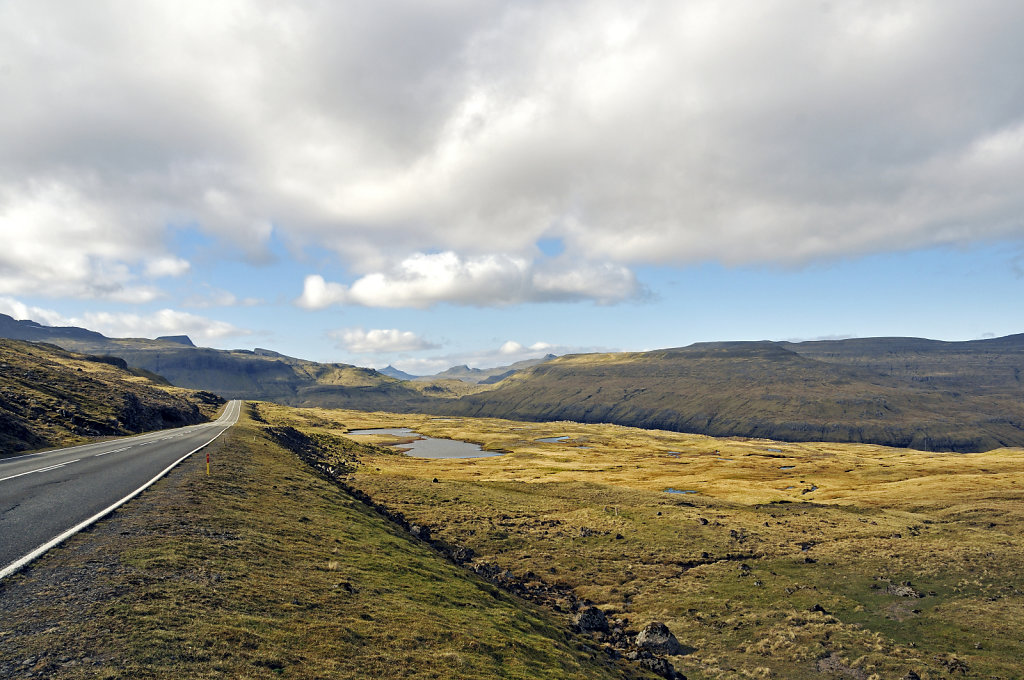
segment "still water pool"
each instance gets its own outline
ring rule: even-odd
[[[422,435],[409,428],[380,428],[376,429],[353,430],[348,432],[349,435],[388,435],[403,440],[412,438],[411,441],[392,444],[380,444],[399,449],[412,457],[437,459],[491,457],[501,455],[500,453],[485,451],[478,445],[463,441],[437,438]]]

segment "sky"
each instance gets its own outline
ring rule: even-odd
[[[551,353],[657,349],[704,341],[899,336],[965,340],[1024,332],[1024,3],[1001,1],[828,1],[408,0],[281,3],[240,0],[205,2],[0,0],[0,312],[50,325],[80,325],[118,338],[187,334],[199,345],[228,349],[262,347],[303,358],[430,374],[459,363],[484,368]]]

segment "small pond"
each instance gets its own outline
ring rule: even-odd
[[[698,492],[695,490],[680,490],[672,488],[668,488],[664,490],[665,493],[682,494],[695,494]]]
[[[794,469],[796,465],[782,465],[784,466],[779,466],[779,469],[783,470],[787,470]]]
[[[783,449],[775,448],[767,448],[764,450],[771,452],[781,453]]]
[[[353,430],[348,432],[349,435],[388,435],[402,439],[415,438],[410,441],[389,445],[393,448],[398,448],[411,457],[439,459],[487,457],[500,456],[500,453],[485,451],[478,445],[458,440],[442,439],[422,435],[409,428],[379,428],[375,429]]]
[[[548,443],[556,443],[565,441],[571,438],[568,436],[559,436],[553,437],[540,438],[535,441],[541,442]]]

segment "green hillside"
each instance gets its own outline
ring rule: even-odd
[[[267,349],[243,350],[223,350],[195,347],[187,337],[179,336],[158,339],[132,338],[110,338],[86,329],[71,327],[48,327],[29,321],[18,321],[0,313],[0,337],[51,343],[72,351],[117,356],[133,366],[161,375],[177,386],[213,392],[227,398],[257,398],[295,406],[316,405],[355,408],[401,408],[407,405],[420,405],[423,400],[419,392],[406,386],[403,382],[369,369],[346,364],[322,363],[294,358]]]
[[[403,381],[372,370],[344,364],[324,364],[290,357],[268,350],[220,350],[193,347],[187,338],[112,339],[81,328],[53,328],[0,315],[0,335],[49,342],[81,352],[119,356],[131,365],[162,375],[178,386],[211,391],[228,398],[262,399],[288,405],[529,419],[601,422],[721,436],[765,437],[790,441],[860,442],[938,451],[979,451],[1024,444],[1024,335],[965,342],[944,342],[914,338],[875,338],[796,343],[756,342],[702,343],[687,347],[640,353],[584,354],[551,359],[505,376],[499,373],[475,385],[455,380]]]
[[[912,384],[926,384],[934,388],[963,393],[994,396],[999,395],[1020,399],[1024,398],[1024,385],[1021,374],[1024,369],[1024,333],[999,338],[961,342],[946,342],[916,338],[870,338],[780,344],[785,347],[806,357],[829,363],[860,368]]]
[[[462,415],[610,423],[722,436],[762,437],[790,441],[864,442],[931,450],[978,451],[1024,443],[1024,390],[1012,379],[1024,365],[1023,341],[987,341],[994,358],[956,347],[956,352],[919,356],[917,367],[882,371],[883,348],[893,344],[883,339],[843,358],[833,346],[830,360],[792,351],[805,347],[768,342],[698,344],[685,348],[639,353],[577,355],[558,358],[512,377],[494,390],[466,397],[450,405],[448,412]]]
[[[173,387],[160,377],[138,370],[130,370],[122,360],[112,357],[75,354],[51,345],[0,339],[0,456],[26,450],[77,443],[96,436],[122,435],[204,422],[224,400],[214,394]]]

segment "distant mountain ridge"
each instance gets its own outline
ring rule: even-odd
[[[556,358],[555,354],[548,354],[541,358],[522,360],[509,365],[499,366],[488,368],[471,368],[467,365],[457,365],[434,375],[414,377],[418,381],[432,381],[454,379],[473,384],[493,384],[517,372]]]
[[[156,338],[158,340],[172,342],[186,346],[195,347],[195,345],[188,335],[174,335],[172,336],[160,336]]]
[[[0,335],[53,343],[72,350],[120,357],[133,366],[163,375],[175,385],[208,390],[229,398],[263,399],[293,405],[540,420],[603,422],[723,436],[760,437],[791,441],[864,442],[929,450],[978,451],[1004,446],[1024,446],[1024,333],[987,340],[949,342],[912,338],[875,338],[803,342],[719,342],[646,352],[552,356],[492,369],[457,368],[409,382],[374,370],[342,364],[324,364],[292,358],[270,350],[218,350],[189,346],[173,340],[111,339],[86,329],[46,327],[0,315]]]
[[[407,373],[398,369],[391,365],[389,365],[382,369],[378,369],[378,372],[384,375],[401,380],[412,380],[418,378],[419,376]]]
[[[16,320],[7,314],[0,314],[0,337],[17,340],[49,342],[56,338],[65,338],[86,341],[90,340],[101,341],[107,338],[98,332],[76,327],[55,327],[45,326],[34,321],[26,320]]]

